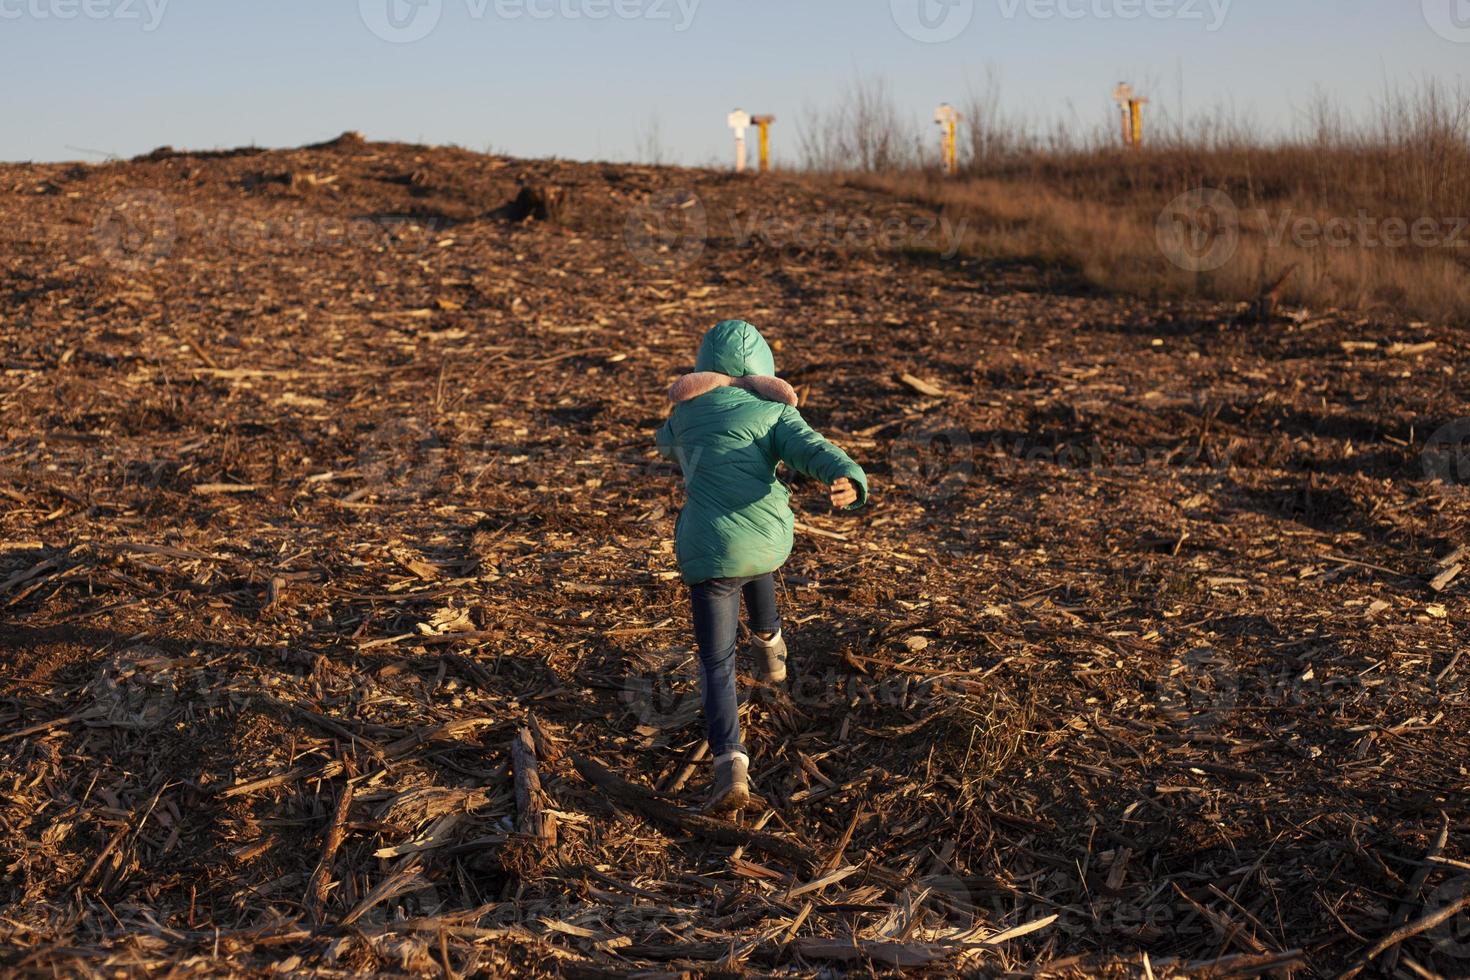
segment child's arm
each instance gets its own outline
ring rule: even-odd
[[[810,427],[795,408],[786,407],[773,430],[774,448],[779,457],[798,472],[833,488],[834,504],[847,499],[846,493],[839,493],[838,483],[844,479],[849,480],[856,497],[843,509],[858,509],[868,500],[868,483],[865,473],[852,459]]]

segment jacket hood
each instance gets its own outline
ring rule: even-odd
[[[696,363],[696,372],[713,372],[736,378],[754,375],[774,376],[776,372],[774,358],[769,345],[753,325],[742,320],[728,320],[718,324],[707,332],[702,341]]]

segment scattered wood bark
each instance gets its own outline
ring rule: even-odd
[[[345,839],[346,819],[354,796],[350,782],[340,793],[325,837],[320,860],[307,887],[307,910],[314,924],[318,926],[322,923],[330,889],[332,885],[335,859]]]
[[[628,807],[646,817],[671,829],[726,845],[749,847],[788,862],[795,870],[810,871],[818,859],[809,849],[769,833],[705,815],[661,800],[655,794],[619,777],[592,759],[575,754],[572,759],[578,773],[590,783],[602,790],[612,802]]]
[[[516,807],[515,840],[514,856],[506,856],[506,866],[529,878],[557,843],[557,825],[555,815],[549,810],[537,768],[537,751],[531,728],[522,726],[511,745],[511,764],[514,775]]]
[[[1065,275],[926,248],[932,212],[835,180],[506,159],[444,148],[376,144],[354,134],[296,151],[157,152],[131,162],[0,166],[0,971],[17,976],[216,972],[246,975],[867,974],[1042,976],[1463,975],[1466,765],[1469,494],[1423,451],[1470,412],[1462,383],[1467,326],[1278,308],[1268,327],[1237,323],[1230,305],[1147,302],[1074,289]],[[742,678],[742,725],[762,806],[731,822],[698,813],[710,776],[683,588],[670,546],[681,498],[674,469],[651,452],[669,383],[691,367],[701,330],[733,314],[765,329],[809,419],[869,470],[873,505],[856,515],[830,514],[820,488],[789,474],[798,537],[779,584],[794,676],[783,691]],[[875,242],[871,228],[909,228],[914,241]]]

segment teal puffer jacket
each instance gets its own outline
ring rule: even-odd
[[[795,471],[828,485],[845,476],[858,488],[858,501],[848,509],[863,507],[868,497],[867,477],[859,466],[810,427],[793,406],[763,399],[738,386],[716,388],[678,405],[656,436],[659,453],[680,463],[688,497],[676,524],[676,553],[684,580],[692,585],[713,579],[759,576],[782,567],[793,548],[793,517],[786,488],[775,478],[776,465],[782,460]],[[754,326],[743,321],[723,321],[708,332],[701,345],[695,370],[740,378],[775,375],[773,352]]]

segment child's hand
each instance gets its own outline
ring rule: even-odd
[[[840,478],[831,485],[829,490],[831,502],[834,508],[841,510],[846,509],[858,501],[858,491],[849,478]]]

